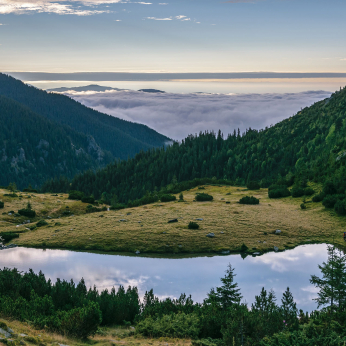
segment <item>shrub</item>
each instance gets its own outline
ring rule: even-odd
[[[205,193],[197,193],[195,198],[197,202],[198,201],[211,201],[213,200],[213,196],[210,195]]]
[[[179,196],[179,201],[183,202],[184,200],[184,198],[183,193],[180,193]]]
[[[309,196],[313,195],[315,192],[313,188],[309,187],[308,187],[304,189],[304,195]]]
[[[61,312],[60,319],[61,319],[60,330],[68,335],[84,339],[91,335],[95,335],[100,324],[102,320],[102,316],[99,305],[94,302],[87,302],[89,303],[81,308],[77,308],[66,312]]]
[[[202,339],[200,340],[192,340],[191,345],[194,346],[217,346],[217,344],[213,342],[212,338],[211,340],[207,339]]]
[[[94,204],[93,203],[95,202],[95,198],[92,196],[88,196],[90,197],[82,197],[81,201],[84,203]]]
[[[8,242],[12,240],[12,239],[19,238],[19,234],[18,233],[6,232],[2,232],[1,234],[0,232],[0,237],[2,238],[4,242]]]
[[[240,249],[240,252],[244,253],[245,252],[248,250],[248,247],[243,243]]]
[[[293,186],[292,190],[291,188],[291,193],[292,197],[294,197],[295,198],[304,196],[305,192],[304,188],[301,187],[296,185],[297,186]]]
[[[111,210],[118,210],[123,209],[127,207],[126,205],[121,203],[117,203],[117,204],[111,206],[110,209]]]
[[[250,190],[256,190],[260,189],[260,184],[258,182],[254,181],[250,181],[247,185],[247,188]]]
[[[4,208],[4,202],[0,201],[0,209]]]
[[[335,203],[334,208],[334,209],[338,215],[346,215],[346,201],[344,200],[339,200]]]
[[[199,229],[199,224],[198,224],[195,222],[191,222],[193,221],[189,222],[188,227],[188,229]]]
[[[200,332],[200,322],[196,314],[192,313],[192,314],[178,313],[179,314],[165,315],[161,317],[154,318],[150,316],[137,324],[136,331],[144,336],[157,337],[168,337],[185,338],[187,337],[195,339],[197,338]]]
[[[244,204],[253,205],[259,204],[259,199],[256,198],[252,196],[246,196],[242,198],[239,201],[240,204]]]
[[[312,201],[316,203],[319,202],[323,201],[323,200],[325,196],[323,193],[322,193],[315,195],[312,199]]]
[[[86,209],[86,213],[91,213],[104,211],[103,208],[98,208],[91,205],[88,205]]]
[[[199,185],[198,190],[205,190],[205,187],[204,186],[200,186]]]
[[[165,195],[162,195],[160,199],[162,203],[163,202],[169,202],[174,201],[176,200],[176,196],[168,194],[163,194]]]
[[[48,224],[45,220],[41,220],[37,222],[36,225],[38,227],[40,227],[48,225]]]
[[[303,203],[301,204],[300,205],[301,209],[304,209],[302,210],[306,209],[306,205]]]
[[[73,190],[69,192],[69,196],[68,199],[75,200],[80,200],[84,197],[84,193],[79,191],[78,191]]]
[[[287,197],[291,195],[291,194],[286,185],[271,185],[268,189],[268,197],[271,198],[278,198]]]
[[[326,181],[324,184],[323,189],[323,193],[326,195],[332,195],[337,193],[337,190],[333,182],[329,181]]]
[[[34,210],[26,208],[27,209],[24,209],[18,210],[18,214],[22,215],[23,216],[34,218],[36,216],[36,212]]]
[[[334,208],[334,207],[338,200],[342,200],[346,197],[343,195],[339,195],[336,194],[332,195],[327,195],[323,200],[322,204],[327,208]]]

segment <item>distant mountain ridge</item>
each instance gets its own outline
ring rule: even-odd
[[[90,91],[99,92],[103,92],[111,90],[120,91],[127,90],[125,89],[114,88],[110,87],[97,85],[86,85],[88,86],[72,87],[63,87],[48,89],[45,91],[50,92],[59,92],[63,93],[64,92],[74,91],[79,92],[86,92]]]
[[[28,183],[40,185],[47,179],[62,175],[72,178],[76,174],[88,169],[97,169],[116,159],[126,159],[142,151],[157,147],[163,147],[171,140],[144,125],[123,120],[107,115],[86,107],[66,96],[47,92],[25,84],[4,74],[0,74],[0,95],[2,99],[0,106],[1,119],[0,136],[0,156],[1,166],[0,185],[6,185],[9,181],[13,181],[23,188]],[[35,153],[41,139],[48,142],[51,151],[47,151],[60,160],[60,165],[52,159],[48,159]],[[38,162],[42,162],[39,175],[37,170]],[[22,148],[25,153],[25,159],[17,153],[22,152]],[[60,131],[61,135],[57,135],[53,130]],[[18,155],[23,159],[17,160]],[[71,152],[69,154],[59,151]],[[58,143],[64,143],[59,147]],[[29,152],[33,152],[30,157]],[[17,161],[18,165],[13,163]]]

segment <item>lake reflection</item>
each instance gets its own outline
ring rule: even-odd
[[[253,257],[249,256],[244,260],[238,255],[175,259],[149,258],[96,254],[58,250],[46,250],[22,248],[9,249],[0,251],[0,267],[17,268],[22,271],[26,271],[30,268],[37,272],[41,270],[46,276],[54,281],[58,278],[68,280],[72,278],[77,283],[83,276],[87,286],[95,285],[99,290],[119,285],[128,286],[137,286],[141,297],[148,290],[153,288],[155,294],[162,298],[167,297],[179,297],[180,293],[191,294],[194,301],[202,302],[211,288],[220,284],[220,279],[223,275],[229,262],[235,268],[236,278],[245,301],[251,304],[261,288],[274,289],[280,302],[283,291],[289,286],[297,303],[298,307],[309,312],[318,306],[311,299],[316,297],[316,290],[309,282],[310,275],[314,274],[319,275],[318,265],[327,260],[327,247],[324,243],[318,245],[304,245],[288,251],[279,253],[269,253],[259,257]]]

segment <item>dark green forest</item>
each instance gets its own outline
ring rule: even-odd
[[[0,111],[1,122],[0,133],[0,164],[1,170],[0,185],[8,185],[9,181],[14,181],[21,188],[31,185],[37,187],[50,178],[58,177],[62,175],[71,178],[78,172],[102,167],[116,159],[126,159],[133,156],[141,150],[145,151],[155,147],[163,147],[169,139],[144,125],[129,122],[92,110],[65,96],[46,92],[25,84],[4,74],[0,74],[0,96],[2,96]],[[36,148],[45,141],[49,142],[50,148],[47,153],[43,154],[41,148]],[[21,105],[10,106],[11,100],[16,101]],[[25,159],[21,153],[23,148],[25,152]],[[22,162],[18,162],[18,158],[21,154]],[[54,147],[54,155],[51,155]]]
[[[342,346],[346,341],[346,312],[346,256],[330,245],[328,261],[319,266],[320,275],[311,275],[310,283],[317,288],[317,306],[319,310],[307,312],[298,309],[291,291],[288,287],[279,301],[274,291],[262,288],[250,306],[243,302],[241,291],[236,281],[235,268],[229,265],[219,287],[211,289],[202,303],[195,303],[190,296],[183,294],[177,299],[167,298],[161,301],[155,296],[153,290],[147,291],[141,303],[136,287],[130,287],[126,290],[121,286],[116,290],[98,292],[95,286],[88,290],[83,279],[77,284],[72,281],[58,280],[54,283],[46,279],[43,273],[36,274],[32,271],[21,273],[16,269],[0,269],[0,312],[4,316],[23,321],[28,321],[37,328],[55,332],[79,338],[85,338],[98,332],[100,326],[109,326],[136,323],[135,333],[150,337],[164,337],[191,338],[193,346],[224,346],[228,345],[261,346]]]
[[[77,175],[71,182],[61,179],[47,182],[43,187],[43,191],[77,190],[99,198],[103,195],[114,196],[123,203],[141,198],[149,192],[158,191],[167,186],[171,187],[178,183],[203,178],[223,180],[236,185],[245,185],[251,181],[257,181],[261,187],[267,187],[280,179],[295,180],[307,180],[323,182],[329,179],[340,181],[345,178],[346,144],[346,88],[336,92],[330,97],[300,111],[295,115],[271,127],[260,130],[249,129],[242,133],[238,130],[224,137],[220,130],[218,134],[205,132],[195,136],[190,136],[180,143],[175,143],[167,148],[152,149],[138,154],[133,158],[127,160],[115,162],[96,172],[90,171]]]
[[[88,169],[95,169],[101,165],[111,162],[112,158],[111,153],[102,151],[96,144],[92,137],[77,132],[67,126],[57,124],[33,112],[28,108],[10,99],[0,96],[0,121],[1,125],[0,136],[1,147],[0,152],[0,161],[1,183],[7,185],[12,181],[16,181],[21,188],[26,187],[30,184],[38,186],[51,177],[61,174],[72,177],[79,172]]]

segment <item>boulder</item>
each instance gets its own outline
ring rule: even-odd
[[[137,255],[141,254],[140,253],[140,251],[138,250],[134,253]]]
[[[274,251],[277,252],[279,251],[279,248],[275,246],[274,247]]]
[[[196,218],[197,221],[203,221],[203,218]]]
[[[128,220],[124,219],[120,219],[119,222],[126,222]]]
[[[215,236],[215,234],[213,233],[208,233],[210,234],[205,235],[210,238],[214,238]]]
[[[282,231],[278,229],[276,231],[275,229],[275,234],[280,234]]]
[[[169,223],[173,223],[178,222],[178,219],[172,219],[167,222]]]

